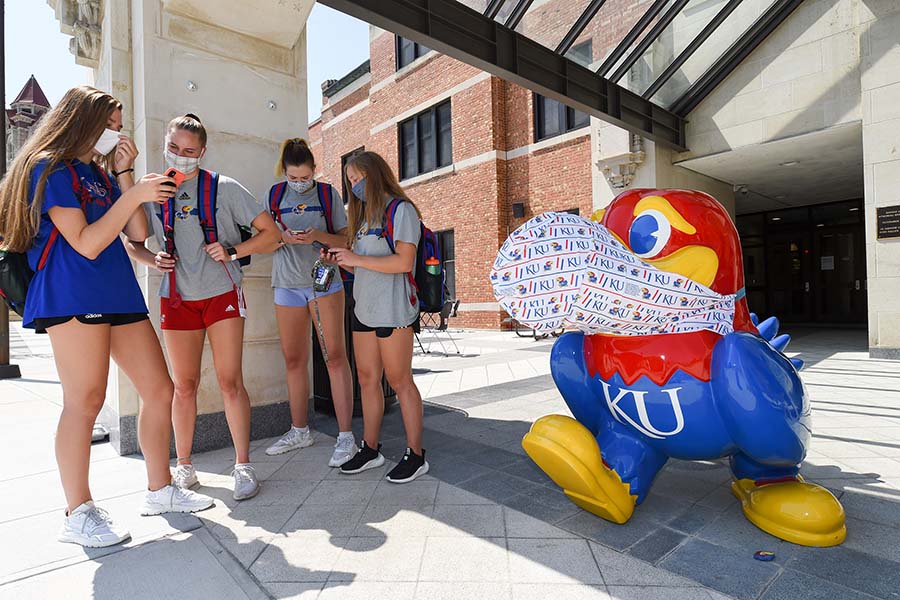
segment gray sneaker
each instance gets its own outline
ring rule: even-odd
[[[292,428],[265,451],[267,455],[272,456],[311,446],[314,442],[311,431],[308,429],[304,432],[292,427]]]
[[[254,497],[259,491],[260,486],[254,470],[252,466],[248,464],[235,465],[232,475],[234,478],[234,487],[233,498],[236,500],[244,500]]]

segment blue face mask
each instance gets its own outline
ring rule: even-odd
[[[366,178],[361,178],[357,183],[352,186],[352,192],[360,201],[364,203],[366,202],[365,193],[366,182]]]

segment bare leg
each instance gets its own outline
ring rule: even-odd
[[[57,430],[55,445],[57,462],[69,512],[92,498],[89,486],[89,469],[93,426],[105,400],[110,352],[110,325],[87,325],[73,319],[66,323],[54,326],[48,329],[58,372],[64,393],[64,403]]]
[[[374,332],[353,332],[354,350],[357,368],[357,374],[361,390],[364,426],[364,440],[369,447],[377,449],[380,436],[380,431],[384,410],[384,400],[382,384],[383,367],[376,336]]]
[[[174,384],[173,417],[176,451],[179,463],[190,464],[194,432],[197,413],[197,393],[199,388],[201,361],[205,334],[204,330],[177,331],[173,330],[164,330],[164,337],[172,369]]]
[[[310,389],[308,370],[309,357],[310,329],[309,314],[306,307],[291,307],[275,305],[275,312],[280,334],[282,350],[285,360],[290,411],[293,426],[300,428],[307,426]]]
[[[344,293],[340,292],[319,298],[318,303],[328,356],[327,366],[335,412],[339,427],[339,431],[348,433],[351,429],[352,411],[352,378],[344,338]],[[310,319],[315,319],[315,306],[309,305]],[[320,335],[317,330],[316,335]]]
[[[395,329],[390,337],[377,340],[387,379],[392,388],[396,391],[398,397],[407,438],[407,444],[416,454],[421,455],[422,449],[423,415],[423,402],[419,391],[414,381],[412,373],[413,335],[412,327],[404,329]]]
[[[250,401],[248,393],[244,386],[242,375],[242,359],[244,318],[232,318],[220,321],[210,326],[207,331],[210,339],[217,378],[224,402],[225,412],[236,453],[236,464],[249,463],[250,427]]]
[[[157,336],[149,320],[111,328],[111,356],[134,384],[142,401],[138,418],[138,435],[141,450],[144,456],[148,475],[148,489],[155,491],[171,483],[171,474],[169,468],[169,458],[172,423],[172,406],[174,389]]]

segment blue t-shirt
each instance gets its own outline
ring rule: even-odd
[[[59,164],[47,179],[41,210],[40,227],[34,244],[27,254],[30,266],[36,273],[29,287],[23,320],[25,327],[34,328],[34,319],[98,313],[103,314],[146,313],[147,307],[125,248],[119,238],[115,239],[92,261],[79,254],[60,233],[49,252],[43,269],[38,270],[38,264],[54,227],[48,212],[54,206],[81,209],[81,205],[73,187],[73,177],[65,164]],[[72,164],[78,176],[88,224],[98,221],[121,195],[118,186],[111,180],[112,190],[97,167],[75,160]],[[31,176],[29,198],[33,201],[39,179],[46,167],[46,162],[40,162],[34,169]]]

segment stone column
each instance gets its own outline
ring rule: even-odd
[[[307,134],[305,24],[314,0],[100,0],[47,0],[54,7],[63,31],[74,35],[71,47],[78,63],[93,67],[96,85],[114,94],[125,105],[125,129],[133,134],[140,152],[136,167],[137,174],[162,171],[164,127],[171,118],[189,112],[199,115],[209,131],[209,146],[203,165],[241,181],[259,199],[263,199],[274,178],[273,168],[282,139]],[[281,433],[289,424],[285,376],[274,315],[270,283],[271,259],[255,256],[252,267],[245,270],[244,288],[249,307],[244,346],[244,379],[253,404],[252,435],[255,439]],[[231,445],[208,343],[204,351],[194,452]],[[137,452],[136,421],[139,399],[127,378],[114,367],[102,420],[111,427],[111,440],[121,454]],[[137,273],[155,324],[159,325],[158,274],[138,265]]]
[[[859,17],[863,31],[860,38],[863,118],[863,150],[865,198],[868,312],[870,357],[900,359],[900,238],[879,240],[876,236],[876,214],[879,207],[900,206],[900,46],[897,39],[900,34],[900,4],[890,0],[867,0],[859,2]]]

